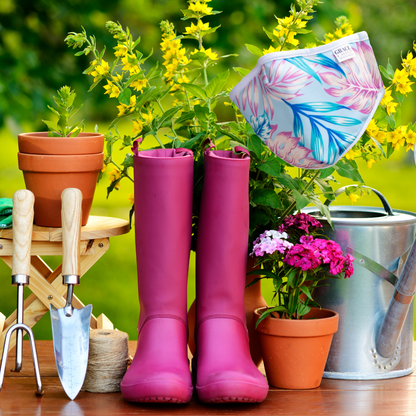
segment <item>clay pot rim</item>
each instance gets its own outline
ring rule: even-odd
[[[47,131],[43,131],[41,132],[27,132],[18,134],[18,138],[23,137],[21,138],[32,137],[45,139],[56,140],[63,140],[67,139],[74,140],[80,140],[84,139],[88,137],[104,137],[104,134],[100,133],[90,132],[82,132],[77,136],[71,137],[73,136],[56,137],[48,136],[48,132]]]
[[[48,132],[34,132],[30,133],[22,133],[18,135],[18,144],[19,152],[30,154],[67,155],[79,155],[100,153],[103,152],[104,146],[104,135],[100,133],[81,132],[79,136],[73,137],[52,137],[48,136]]]
[[[262,334],[273,336],[304,337],[322,336],[335,333],[338,330],[339,314],[335,311],[327,309],[313,307],[310,313],[312,314],[317,313],[327,315],[323,317],[317,317],[317,319],[308,319],[298,320],[266,318],[257,326],[256,331]],[[255,323],[261,314],[260,310],[264,310],[267,308],[265,307],[254,309]]]
[[[18,152],[18,161],[19,169],[24,172],[47,173],[55,172],[53,173],[82,172],[95,172],[100,171],[103,167],[104,153],[98,153],[82,155],[48,155],[28,154]]]

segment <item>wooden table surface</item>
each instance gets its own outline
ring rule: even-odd
[[[21,373],[9,372],[14,363],[14,349],[9,355],[5,379],[0,396],[0,416],[25,415],[105,416],[110,415],[202,415],[290,415],[303,416],[308,415],[357,416],[378,415],[396,415],[405,416],[416,415],[416,375],[411,375],[395,379],[371,381],[324,380],[319,388],[311,390],[301,391],[282,390],[271,387],[267,398],[260,404],[233,404],[209,405],[201,403],[195,395],[189,404],[184,405],[162,404],[137,404],[126,402],[120,393],[95,394],[97,393],[80,392],[74,402],[69,400],[62,389],[57,374],[53,354],[53,346],[51,341],[37,341],[37,346],[44,393],[40,398],[35,395],[36,386],[28,341],[24,341],[23,369]],[[136,342],[129,341],[130,353],[134,354]]]

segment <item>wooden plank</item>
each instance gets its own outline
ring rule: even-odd
[[[92,239],[110,237],[125,234],[130,231],[130,226],[128,221],[121,219],[109,217],[94,216],[90,216],[87,224],[81,228],[81,240],[88,240]],[[32,241],[62,241],[62,228],[42,227],[34,225],[32,235]],[[12,239],[13,237],[12,229],[0,229],[0,239]]]
[[[20,414],[38,414],[100,416],[119,415],[168,415],[172,414],[200,416],[228,415],[269,416],[283,415],[294,416],[316,415],[343,416],[396,416],[414,416],[416,407],[416,375],[394,379],[371,381],[353,381],[324,379],[320,388],[309,390],[284,390],[271,387],[267,397],[261,404],[226,404],[208,405],[200,402],[195,395],[187,405],[129,403],[123,399],[121,393],[98,394],[81,391],[75,401],[70,401],[64,393],[57,376],[51,341],[37,341],[38,357],[45,395],[40,399],[34,393],[36,386],[28,341],[24,341],[23,369],[21,373],[12,373],[8,371],[14,366],[14,351],[10,352],[3,389],[0,393],[0,415],[9,416]],[[129,341],[130,353],[134,353],[137,342]]]

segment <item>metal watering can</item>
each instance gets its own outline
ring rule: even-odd
[[[324,374],[325,378],[360,380],[383,379],[405,376],[413,372],[413,332],[414,304],[413,300],[416,284],[416,213],[392,209],[382,194],[369,187],[380,199],[384,208],[353,206],[330,206],[330,201],[326,203],[329,207],[334,228],[330,226],[315,207],[307,207],[302,211],[315,217],[323,223],[325,235],[339,244],[344,252],[348,252],[354,256],[354,274],[348,279],[329,279],[329,285],[317,289],[314,294],[315,300],[324,308],[336,311],[340,315],[338,332],[334,336]],[[337,195],[346,189],[342,188],[337,191]]]

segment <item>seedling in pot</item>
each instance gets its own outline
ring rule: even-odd
[[[58,97],[54,96],[54,100],[58,108],[56,109],[48,105],[48,108],[59,117],[57,122],[44,120],[43,121],[48,127],[49,131],[48,135],[52,137],[67,137],[71,136],[76,137],[84,128],[83,120],[72,126],[68,124],[71,117],[72,117],[82,108],[83,104],[77,108],[73,108],[73,104],[77,94],[68,86],[63,86],[58,91]]]

